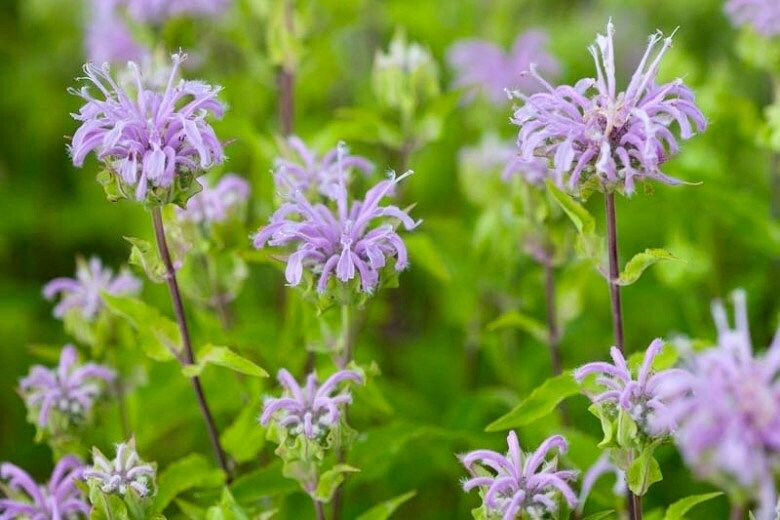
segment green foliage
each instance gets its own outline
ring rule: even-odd
[[[359,516],[356,520],[387,520],[405,503],[413,498],[418,493],[415,491],[408,492],[378,504]]]
[[[207,345],[197,353],[197,363],[188,365],[182,367],[183,374],[188,377],[194,377],[200,375],[207,365],[214,365],[229,369],[238,373],[255,377],[268,377],[267,372],[253,362],[243,357],[226,347],[222,346]]]
[[[646,249],[646,250],[633,256],[627,263],[625,267],[619,276],[617,283],[624,286],[633,284],[638,280],[646,269],[651,266],[660,261],[667,260],[678,260],[675,256],[663,249]]]
[[[113,296],[103,292],[102,297],[108,307],[112,312],[128,321],[138,333],[138,343],[146,355],[157,361],[167,361],[173,359],[182,348],[181,335],[175,322],[163,316],[153,307],[136,298]]]
[[[565,372],[558,376],[551,377],[534,389],[529,396],[516,407],[506,414],[488,425],[485,431],[497,431],[515,428],[528,425],[550,414],[560,402],[566,398],[579,393],[580,389],[570,372]]]
[[[723,495],[723,492],[711,492],[713,493],[708,493],[689,496],[676,501],[667,508],[664,518],[664,520],[683,520],[688,512],[695,507],[700,504]]]
[[[224,472],[214,467],[204,456],[197,454],[192,454],[169,465],[158,477],[158,489],[154,504],[155,509],[160,512],[164,511],[169,504],[179,495],[194,488],[209,488],[218,487],[223,484],[225,477]]]

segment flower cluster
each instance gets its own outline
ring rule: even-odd
[[[774,0],[729,0],[725,6],[725,11],[733,23],[738,26],[749,25],[753,27],[757,32],[770,37],[780,34],[780,4]]]
[[[361,291],[371,294],[380,282],[380,270],[386,266],[388,257],[395,257],[395,271],[404,270],[408,264],[406,247],[394,227],[387,219],[391,218],[399,220],[406,230],[414,229],[421,221],[414,221],[404,210],[392,205],[380,206],[382,199],[394,193],[395,185],[412,173],[408,172],[400,176],[392,175],[368,190],[363,200],[349,203],[345,182],[338,183],[335,194],[335,211],[321,203],[311,204],[298,189],[289,195],[290,200],[283,204],[272,216],[268,225],[254,235],[254,246],[259,249],[267,245],[274,246],[294,245],[297,249],[288,257],[285,276],[290,286],[296,286],[301,282],[304,268],[319,276],[317,290],[324,293],[332,274],[343,284],[359,276]],[[379,225],[372,225],[378,219],[385,220]]]
[[[62,350],[58,366],[53,370],[40,365],[33,366],[29,374],[20,380],[20,390],[30,412],[36,415],[36,422],[39,427],[45,427],[50,424],[51,414],[55,411],[70,420],[77,420],[83,417],[92,407],[95,401],[103,391],[103,384],[114,380],[116,374],[111,369],[94,363],[77,364],[77,352],[73,346],[67,344]]]
[[[515,111],[512,122],[519,127],[518,144],[521,156],[527,162],[539,156],[550,160],[553,179],[562,186],[567,175],[569,189],[576,189],[588,174],[593,174],[608,189],[620,186],[628,195],[634,191],[636,182],[649,179],[675,185],[681,182],[662,173],[659,167],[679,151],[678,140],[672,131],[673,123],[678,125],[680,138],[687,139],[706,128],[705,118],[695,103],[693,93],[680,79],[661,85],[656,83],[660,62],[672,43],[671,37],[664,38],[659,34],[651,35],[648,46],[626,90],[616,92],[613,37],[614,29],[610,20],[606,36],[598,35],[595,45],[589,49],[595,61],[597,78],[582,79],[573,86],[565,85],[553,87],[531,67],[530,75],[544,87],[543,91],[532,95],[516,94],[524,103]]]
[[[141,60],[146,56],[147,52],[134,38],[119,12],[119,6],[122,0],[91,0],[90,5],[90,13],[89,24],[86,29],[86,36],[85,40],[87,53],[89,60],[96,63],[113,62],[118,63],[130,60]]]
[[[610,353],[614,364],[603,362],[588,363],[575,371],[575,377],[580,383],[591,374],[598,375],[596,382],[603,391],[591,397],[592,403],[613,406],[628,413],[644,433],[649,436],[662,436],[670,433],[674,426],[673,422],[668,421],[669,416],[667,408],[669,398],[677,391],[677,385],[672,385],[672,381],[686,375],[683,370],[674,368],[653,372],[653,361],[664,345],[662,339],[655,339],[648,347],[635,380],[623,355],[617,347],[612,347]]]
[[[128,64],[129,73],[135,84],[133,93],[119,85],[112,77],[107,63],[100,67],[90,63],[85,65],[86,78],[102,95],[103,100],[93,96],[88,86],[71,92],[85,99],[85,104],[73,117],[81,123],[69,147],[74,165],[81,167],[87,155],[93,151],[112,173],[118,175],[120,195],[127,197],[129,188],[133,188],[135,200],[145,200],[149,191],[159,200],[167,202],[171,199],[170,189],[178,177],[182,177],[182,189],[187,190],[194,177],[206,169],[223,161],[224,153],[222,144],[206,119],[209,114],[221,118],[225,106],[216,98],[221,89],[198,81],[177,80],[179,66],[186,56],[174,53],[168,82],[164,89],[152,89],[145,83],[139,68],[133,61]]]
[[[202,186],[202,191],[190,198],[185,209],[177,208],[177,214],[180,220],[200,224],[221,222],[227,219],[235,208],[245,203],[249,195],[250,188],[248,182],[240,176],[233,174],[226,174],[212,187],[205,179],[198,179]]]
[[[9,498],[0,498],[0,519],[7,520],[25,518],[31,520],[43,520],[66,519],[89,515],[91,508],[80,490],[75,484],[81,477],[83,466],[75,456],[65,456],[56,465],[47,485],[39,486],[30,475],[20,468],[10,463],[0,464],[0,479],[6,480],[10,493]]]
[[[535,519],[545,517],[545,513],[554,513],[558,511],[560,495],[564,498],[570,508],[577,506],[577,497],[568,482],[576,478],[577,472],[569,470],[557,470],[557,459],[546,459],[550,450],[556,449],[562,454],[567,451],[568,445],[563,437],[556,435],[548,438],[532,453],[523,453],[520,448],[517,435],[511,430],[507,438],[508,452],[506,456],[500,453],[487,449],[473,451],[461,456],[460,460],[472,476],[463,482],[463,489],[467,492],[475,488],[482,488],[484,492],[484,505],[487,510],[502,515],[503,520],[513,520],[523,513]],[[488,474],[491,469],[495,474]]]
[[[308,375],[304,388],[300,387],[291,374],[286,369],[281,369],[276,377],[285,390],[286,395],[280,398],[270,398],[265,401],[263,412],[260,419],[261,424],[266,425],[275,417],[277,423],[294,435],[302,434],[309,439],[321,438],[340,420],[340,407],[353,402],[350,393],[345,391],[335,396],[331,395],[336,391],[339,384],[345,381],[351,381],[362,384],[364,378],[356,372],[349,370],[339,370],[320,385],[314,372]]]
[[[147,497],[154,488],[155,468],[151,465],[141,460],[136,450],[135,439],[131,439],[127,442],[116,444],[116,457],[111,461],[96,448],[93,448],[93,466],[84,470],[83,477],[87,482],[97,484],[103,493],[114,493],[124,496],[131,490],[141,497]]]
[[[53,279],[44,286],[43,295],[48,300],[52,300],[60,294],[60,302],[54,307],[53,313],[55,317],[61,318],[72,309],[78,310],[82,317],[88,320],[94,319],[103,307],[101,293],[105,292],[112,295],[127,295],[139,293],[141,286],[141,281],[124,269],[116,277],[110,268],[104,267],[100,259],[93,256],[88,262],[77,258],[77,268],[75,278],[62,277]]]
[[[524,74],[532,64],[545,74],[551,76],[557,76],[560,70],[559,62],[547,51],[548,35],[543,30],[533,29],[519,34],[508,54],[490,41],[478,40],[466,40],[455,43],[448,52],[448,61],[456,73],[454,87],[470,89],[469,99],[474,97],[477,90],[481,90],[492,103],[498,106],[505,105],[508,100],[507,90],[517,89],[527,93],[535,90],[539,87]]]
[[[296,136],[287,137],[286,143],[296,157],[292,158],[280,157],[275,161],[274,178],[277,189],[283,193],[287,193],[290,189],[308,193],[313,189],[328,198],[335,199],[339,192],[339,185],[350,181],[349,175],[352,170],[357,170],[369,175],[374,169],[374,165],[366,158],[349,154],[345,145],[341,143],[321,156],[306,146],[304,142]]]
[[[757,500],[762,505],[755,518],[766,520],[773,518],[777,495],[774,474],[780,466],[780,332],[776,336],[768,351],[762,356],[753,355],[744,293],[738,292],[734,294],[735,316],[735,329],[730,327],[724,306],[717,302],[713,308],[718,334],[717,346],[695,356],[691,362],[689,377],[681,383],[678,395],[667,410],[678,425],[675,439],[686,462],[696,474],[742,496],[746,495]]]

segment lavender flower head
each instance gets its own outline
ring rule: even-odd
[[[503,180],[508,182],[515,177],[519,177],[529,184],[536,185],[542,185],[547,175],[547,166],[545,160],[537,159],[527,163],[518,154],[514,144],[503,140],[493,133],[487,133],[478,145],[462,148],[459,153],[459,162],[465,169],[486,174],[493,172],[500,172]]]
[[[458,457],[472,476],[463,482],[463,490],[468,492],[475,488],[482,488],[484,492],[484,507],[490,512],[501,515],[503,520],[512,520],[524,513],[534,519],[545,518],[547,513],[555,513],[558,509],[558,499],[561,495],[572,509],[577,506],[577,497],[568,482],[576,479],[577,472],[568,470],[557,470],[557,458],[547,459],[549,451],[556,448],[560,454],[566,453],[568,446],[564,438],[559,435],[550,436],[533,453],[523,453],[520,448],[517,436],[514,431],[510,431],[507,438],[508,450],[507,456],[487,449],[473,451]],[[491,469],[495,474],[491,475]]]
[[[171,18],[182,16],[212,16],[223,12],[230,4],[231,0],[121,0],[129,15],[141,22],[160,24]]]
[[[557,76],[560,72],[559,62],[547,51],[549,37],[545,31],[538,29],[531,29],[519,35],[508,53],[489,41],[473,39],[456,42],[450,49],[447,56],[448,61],[456,73],[454,87],[470,89],[467,100],[473,99],[477,91],[482,91],[489,101],[496,106],[505,106],[508,100],[507,90],[517,89],[527,93],[537,91],[538,85],[524,74],[533,63],[545,74],[551,76]]]
[[[317,290],[321,293],[325,291],[329,280],[334,273],[339,282],[346,283],[358,277],[360,281],[360,291],[371,294],[380,282],[380,270],[386,266],[388,258],[395,258],[395,270],[399,272],[406,268],[408,264],[406,247],[394,226],[388,219],[396,219],[409,231],[420,225],[420,221],[414,221],[404,210],[392,205],[380,206],[382,199],[392,194],[397,183],[411,175],[410,171],[397,177],[393,174],[370,189],[363,200],[349,203],[347,190],[344,182],[339,183],[335,199],[336,211],[321,203],[311,204],[298,189],[289,195],[290,200],[282,205],[272,216],[268,225],[260,230],[254,237],[254,246],[259,249],[267,246],[283,246],[292,245],[297,249],[288,257],[285,275],[288,283],[292,286],[300,285],[304,268],[319,276]],[[371,225],[376,221],[381,219],[380,225]]]
[[[83,318],[90,321],[94,319],[103,307],[101,293],[105,292],[112,295],[129,295],[138,293],[141,288],[141,281],[124,269],[115,276],[110,268],[104,267],[100,259],[96,257],[91,257],[88,263],[78,257],[75,278],[62,277],[53,279],[44,286],[43,295],[48,300],[52,300],[60,295],[61,299],[54,308],[53,313],[56,318],[63,318],[70,309],[77,309]]]
[[[95,401],[103,392],[103,383],[109,383],[116,377],[114,371],[104,366],[93,363],[77,364],[77,350],[71,345],[67,345],[62,350],[58,366],[52,370],[38,364],[32,367],[29,374],[20,380],[20,391],[30,412],[36,415],[36,424],[42,428],[50,424],[52,413],[61,414],[69,420],[79,420],[91,409]]]
[[[270,398],[266,400],[260,420],[261,424],[267,425],[274,416],[277,423],[294,435],[302,434],[311,439],[321,438],[338,422],[341,416],[340,408],[352,402],[351,394],[347,391],[332,396],[339,384],[345,381],[351,381],[362,384],[364,378],[356,372],[349,370],[339,370],[320,385],[314,373],[309,374],[304,387],[300,387],[291,374],[286,369],[281,369],[276,377],[285,390],[285,395],[280,398]]]
[[[64,456],[56,465],[46,486],[39,486],[28,473],[13,464],[7,463],[0,464],[0,479],[7,481],[7,488],[10,492],[8,498],[0,498],[0,520],[10,520],[24,518],[30,520],[60,520],[82,518],[89,515],[91,508],[75,483],[81,476],[83,469],[81,462],[75,456]]]
[[[733,296],[735,311],[735,327],[731,329],[723,304],[717,301],[712,307],[718,334],[717,346],[698,354],[692,359],[688,378],[680,383],[679,392],[669,408],[670,415],[678,424],[675,439],[686,463],[701,478],[709,480],[728,491],[736,491],[737,496],[748,496],[758,501],[760,508],[756,515],[757,520],[769,520],[774,518],[774,509],[778,499],[774,476],[780,468],[780,331],[775,337],[766,353],[760,357],[753,354],[744,293],[738,290]]]
[[[75,133],[69,148],[74,165],[81,167],[87,155],[91,152],[119,177],[121,194],[128,197],[128,190],[133,191],[136,200],[145,200],[148,191],[164,202],[168,201],[167,193],[179,176],[184,184],[210,167],[221,163],[224,159],[223,147],[207,120],[209,114],[220,118],[226,107],[216,98],[221,89],[199,81],[177,80],[179,66],[187,55],[174,53],[168,82],[164,89],[153,89],[148,86],[136,62],[128,62],[128,71],[134,82],[134,88],[126,90],[112,77],[107,63],[100,67],[89,62],[85,66],[86,79],[100,92],[102,99],[93,96],[88,86],[70,92],[83,98],[86,104],[73,117],[82,124]]]
[[[594,404],[604,404],[627,412],[641,430],[648,436],[655,437],[666,435],[674,428],[674,423],[668,421],[668,412],[667,405],[670,393],[677,390],[670,390],[671,382],[676,378],[685,377],[685,371],[678,369],[666,369],[654,373],[652,367],[654,360],[664,345],[663,341],[659,338],[652,341],[645,353],[643,361],[635,380],[623,355],[617,347],[612,347],[610,351],[613,363],[601,362],[588,363],[575,371],[575,379],[580,383],[588,376],[594,374],[598,375],[596,382],[601,388],[602,392],[589,397]]]
[[[177,214],[180,220],[201,224],[222,222],[228,218],[235,209],[245,203],[249,195],[250,188],[248,182],[240,176],[233,174],[225,174],[213,187],[204,179],[198,179],[203,187],[202,191],[190,198],[185,209],[177,208]]]
[[[596,66],[597,79],[585,78],[573,85],[552,86],[531,67],[530,73],[545,89],[541,92],[530,95],[515,93],[524,103],[514,114],[512,122],[519,127],[518,144],[521,157],[528,162],[539,156],[550,161],[554,181],[562,186],[567,175],[569,189],[576,189],[588,175],[595,175],[606,189],[621,186],[628,195],[634,192],[636,181],[655,180],[668,184],[678,184],[682,182],[661,172],[660,166],[680,151],[678,141],[673,132],[673,123],[678,125],[680,138],[686,140],[706,128],[705,118],[694,102],[694,94],[680,79],[661,85],[656,83],[660,62],[672,43],[672,37],[663,38],[660,33],[651,35],[647,49],[624,92],[616,92],[613,37],[614,29],[611,20],[607,26],[607,35],[597,35],[596,44],[589,48]]]
[[[141,460],[136,450],[135,439],[131,438],[128,442],[116,444],[116,457],[112,461],[102,454],[97,448],[93,448],[93,466],[84,471],[83,478],[89,483],[96,483],[103,493],[114,493],[124,496],[131,490],[141,497],[147,497],[154,488],[155,468],[151,465]]]
[[[321,156],[311,149],[297,136],[289,136],[286,143],[298,158],[294,159],[282,157],[276,159],[274,171],[274,177],[276,188],[282,192],[287,192],[291,188],[308,194],[313,188],[329,199],[334,199],[338,196],[340,183],[348,184],[350,179],[349,175],[352,170],[357,170],[369,175],[374,169],[374,165],[367,159],[359,156],[350,155],[345,145],[341,143]]]
[[[97,63],[111,62],[118,63],[130,60],[140,60],[146,56],[148,51],[134,39],[129,29],[117,9],[122,0],[91,0],[90,5],[91,10],[85,38],[87,53],[90,61]]]
[[[603,476],[610,473],[614,475],[615,479],[615,483],[612,489],[613,494],[617,497],[624,497],[627,491],[626,474],[610,461],[610,453],[604,452],[590,468],[584,474],[582,480],[582,484],[578,500],[579,504],[578,509],[581,513],[587,500],[597,481]]]
[[[765,36],[771,37],[780,34],[780,4],[775,0],[729,0],[725,6],[725,12],[730,18],[733,24],[738,26],[749,25],[753,27],[757,32]]]

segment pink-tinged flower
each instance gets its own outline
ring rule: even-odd
[[[676,385],[670,385],[675,378],[685,378],[685,371],[680,369],[668,369],[656,372],[652,369],[653,361],[663,347],[664,342],[660,338],[652,341],[646,351],[642,364],[635,379],[623,355],[617,347],[612,347],[610,353],[614,364],[603,362],[588,363],[575,371],[575,379],[580,382],[593,373],[598,375],[596,382],[601,388],[602,392],[589,397],[594,404],[602,404],[613,405],[627,412],[645,434],[652,436],[660,436],[668,434],[674,427],[674,422],[667,422],[668,416],[667,403],[671,393],[678,391]]]
[[[81,478],[83,467],[80,461],[74,456],[65,456],[56,465],[47,485],[38,485],[29,474],[22,469],[10,463],[0,464],[0,479],[7,481],[7,489],[10,493],[7,498],[0,498],[0,520],[26,519],[31,520],[60,520],[82,518],[87,518],[91,510],[82,493],[74,483]]]
[[[314,188],[321,194],[334,200],[338,195],[341,182],[348,184],[353,169],[369,175],[374,169],[374,165],[367,159],[359,156],[350,155],[345,145],[341,143],[321,156],[311,149],[297,136],[289,136],[286,142],[290,149],[297,157],[293,158],[280,157],[276,159],[274,171],[274,178],[277,189],[284,194],[292,188],[307,193]]]
[[[224,156],[223,147],[207,120],[209,114],[220,118],[224,112],[224,105],[216,98],[221,89],[199,81],[176,80],[180,64],[185,58],[185,54],[174,54],[167,84],[162,91],[149,88],[135,62],[128,62],[128,71],[134,82],[134,92],[127,91],[113,79],[107,64],[99,67],[91,63],[85,65],[86,78],[101,94],[102,100],[93,96],[88,86],[70,91],[87,101],[79,112],[72,116],[82,124],[75,133],[69,148],[74,165],[81,167],[87,155],[92,151],[112,171],[116,173],[125,187],[134,187],[136,200],[144,200],[149,189],[168,189],[173,183],[177,175],[186,172],[196,176],[212,166],[222,163]]]
[[[543,30],[533,29],[519,34],[508,54],[491,42],[483,40],[466,40],[455,43],[448,52],[448,61],[456,73],[455,87],[470,89],[469,98],[473,98],[477,91],[481,91],[494,105],[505,106],[508,101],[507,91],[517,89],[527,93],[537,90],[538,86],[523,74],[534,64],[546,75],[557,76],[561,70],[557,60],[547,51],[548,35]]]
[[[725,11],[730,18],[733,24],[738,26],[749,25],[753,27],[757,32],[767,36],[774,36],[780,34],[780,4],[775,0],[729,0],[725,6]]]
[[[660,32],[650,36],[648,47],[625,91],[618,92],[615,77],[613,35],[614,29],[611,20],[607,26],[607,35],[597,35],[596,44],[589,48],[595,62],[597,77],[582,79],[574,85],[551,86],[531,67],[530,75],[544,87],[544,91],[530,95],[515,93],[524,102],[514,113],[512,122],[519,127],[518,144],[521,157],[528,162],[540,156],[551,163],[552,176],[556,183],[563,186],[566,177],[570,189],[576,189],[587,175],[595,175],[608,189],[619,185],[629,194],[634,191],[636,181],[655,180],[668,184],[678,184],[682,182],[663,174],[659,168],[679,151],[678,139],[673,132],[674,125],[678,126],[680,138],[686,140],[706,128],[705,118],[694,102],[694,93],[679,79],[659,85],[656,80],[661,60],[672,44],[672,37],[663,38]]]
[[[102,63],[106,62],[119,63],[131,60],[139,61],[148,54],[148,50],[134,39],[129,28],[117,10],[120,0],[91,0],[90,5],[89,21],[86,30],[86,49],[90,61],[96,63]]]
[[[296,286],[301,282],[304,267],[320,277],[316,287],[319,292],[325,292],[330,277],[334,274],[340,282],[346,283],[359,276],[361,292],[372,293],[380,282],[380,270],[386,266],[388,258],[395,258],[395,270],[400,272],[408,266],[407,250],[390,219],[396,219],[409,231],[421,223],[413,220],[404,210],[392,205],[380,206],[382,199],[393,194],[396,184],[413,172],[398,176],[393,175],[367,191],[364,199],[349,203],[347,190],[344,182],[339,182],[335,196],[335,211],[322,203],[311,204],[299,190],[294,190],[290,195],[290,200],[282,205],[272,216],[268,225],[260,230],[254,237],[254,246],[259,249],[267,246],[295,246],[295,251],[288,257],[285,276],[290,286]],[[374,221],[381,220],[381,224],[376,225]]]
[[[559,499],[561,495],[571,509],[577,506],[577,498],[569,483],[576,479],[577,472],[569,470],[557,470],[557,458],[548,459],[548,453],[555,448],[562,454],[566,453],[568,446],[564,438],[559,435],[550,436],[533,453],[523,453],[520,448],[517,436],[514,431],[510,431],[507,438],[508,451],[506,455],[490,450],[483,449],[470,452],[459,457],[471,476],[463,482],[463,489],[468,492],[475,488],[482,488],[484,492],[484,506],[488,511],[501,515],[504,520],[512,520],[524,513],[531,518],[543,518],[545,514],[558,512]]]
[[[741,290],[733,295],[735,311],[735,328],[731,329],[724,306],[717,301],[712,308],[718,332],[717,346],[697,354],[691,361],[688,378],[680,381],[678,395],[669,406],[669,413],[678,426],[675,439],[686,463],[699,477],[710,481],[728,491],[735,491],[737,496],[749,498],[758,502],[761,508],[755,513],[758,520],[774,520],[774,510],[778,499],[774,476],[780,466],[780,332],[776,335],[769,349],[761,356],[754,355],[749,329],[745,297]]]
[[[578,499],[579,505],[579,511],[581,512],[593,488],[598,480],[605,475],[612,473],[615,478],[615,483],[612,489],[613,494],[617,497],[621,497],[625,496],[627,489],[626,477],[624,472],[611,462],[609,453],[605,452],[597,460],[584,474],[582,480],[582,485]]]
[[[261,424],[266,425],[274,418],[277,423],[294,435],[302,434],[311,439],[321,438],[339,421],[342,407],[352,402],[351,394],[346,391],[333,395],[341,382],[350,381],[363,384],[363,377],[356,372],[349,370],[339,370],[320,385],[314,372],[308,375],[305,386],[301,387],[287,370],[281,369],[276,377],[285,390],[284,396],[280,398],[269,398],[265,401],[263,412],[260,419]]]
[[[230,4],[232,0],[119,0],[127,10],[128,14],[137,20],[143,22],[158,24],[162,23],[171,18],[186,16],[203,17],[217,15],[224,11]]]
[[[235,208],[245,203],[248,197],[250,189],[248,182],[240,176],[233,174],[225,174],[213,187],[204,179],[198,179],[203,187],[202,191],[190,198],[185,209],[177,208],[178,219],[195,223],[212,223],[221,222],[227,219]]]
[[[84,470],[83,477],[88,482],[93,482],[97,484],[102,492],[109,494],[113,493],[124,496],[131,490],[141,497],[147,497],[154,488],[154,481],[156,472],[153,466],[141,460],[136,450],[134,437],[127,442],[116,444],[116,457],[111,461],[96,448],[93,448],[93,466]]]
[[[116,376],[114,371],[104,366],[93,363],[79,364],[77,350],[71,345],[65,345],[62,350],[58,366],[52,369],[39,365],[33,366],[28,375],[20,380],[20,391],[29,410],[36,415],[36,422],[39,427],[46,427],[50,422],[52,413],[60,414],[70,421],[77,421],[90,411],[98,397],[103,393],[105,384],[114,380]]]
[[[54,300],[58,295],[62,298],[54,308],[53,313],[55,317],[61,318],[72,309],[77,309],[86,320],[93,320],[104,306],[100,293],[105,292],[112,295],[129,295],[139,293],[142,282],[125,269],[121,270],[116,276],[110,268],[104,267],[101,260],[97,257],[93,257],[87,262],[78,257],[75,278],[62,277],[53,279],[44,286],[43,295],[48,300]]]

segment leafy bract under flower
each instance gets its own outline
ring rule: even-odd
[[[561,70],[557,60],[547,51],[548,35],[544,30],[532,29],[518,35],[512,47],[507,53],[490,41],[473,39],[456,42],[449,50],[447,58],[456,75],[454,86],[471,90],[469,98],[473,98],[477,90],[482,91],[490,102],[498,106],[505,105],[508,101],[507,91],[515,89],[528,93],[535,91],[539,86],[523,74],[533,64],[546,75],[557,76]]]
[[[111,461],[96,448],[93,448],[93,466],[84,470],[83,476],[87,481],[96,483],[102,492],[109,494],[113,493],[124,496],[131,490],[140,497],[150,496],[154,488],[155,468],[141,460],[136,450],[134,438],[125,443],[116,444],[116,457]]]
[[[335,210],[321,203],[311,204],[299,190],[294,190],[287,201],[273,214],[268,225],[257,232],[254,237],[254,246],[259,249],[267,246],[295,246],[295,251],[288,257],[285,276],[291,287],[301,283],[304,268],[320,277],[316,288],[321,293],[325,291],[329,280],[334,273],[339,282],[346,283],[359,276],[361,292],[372,293],[380,281],[380,270],[386,266],[388,258],[395,258],[395,271],[406,269],[408,263],[406,246],[388,219],[396,219],[409,231],[421,223],[413,220],[404,210],[392,205],[380,206],[383,198],[392,194],[397,183],[409,175],[411,171],[397,177],[393,174],[370,189],[362,200],[349,203],[345,182],[339,182],[335,196]],[[373,225],[380,218],[382,223]]]
[[[209,114],[220,118],[226,107],[216,98],[221,89],[199,81],[177,80],[179,66],[186,56],[174,53],[169,77],[164,89],[150,88],[143,77],[137,64],[129,61],[128,69],[134,83],[132,90],[123,88],[112,76],[108,64],[99,67],[89,62],[84,68],[86,78],[99,93],[101,97],[94,97],[88,86],[71,92],[85,99],[85,104],[73,117],[81,123],[73,137],[69,149],[74,165],[81,167],[87,155],[92,152],[118,177],[124,196],[128,187],[134,188],[134,199],[141,201],[146,199],[148,191],[161,189],[164,194],[173,184],[177,176],[188,173],[187,182],[194,182],[194,177],[224,160],[223,147],[207,120]],[[167,199],[158,194],[158,198]]]
[[[195,223],[214,223],[221,222],[227,219],[233,209],[245,203],[249,195],[250,188],[248,182],[240,176],[233,174],[225,174],[213,187],[203,179],[198,180],[204,188],[189,200],[185,209],[177,208],[177,214],[179,219]]]
[[[0,479],[5,480],[11,495],[6,498],[0,498],[0,520],[10,520],[23,518],[33,520],[70,519],[89,515],[91,508],[75,483],[82,477],[83,465],[76,457],[70,455],[62,458],[56,465],[47,485],[39,486],[28,473],[13,464],[7,463],[0,464]]]
[[[364,378],[356,372],[349,370],[341,370],[332,375],[320,385],[314,372],[308,375],[305,386],[301,387],[287,370],[281,368],[277,377],[286,394],[280,398],[270,398],[265,401],[260,423],[266,426],[274,416],[277,423],[295,435],[303,434],[310,439],[322,438],[340,420],[342,406],[352,403],[351,394],[347,391],[332,396],[339,384],[345,381],[351,381],[362,384]]]
[[[61,277],[53,279],[44,286],[43,295],[47,300],[51,300],[60,295],[61,299],[52,312],[56,318],[61,318],[72,309],[77,309],[86,320],[93,320],[104,306],[100,293],[105,292],[112,295],[129,295],[139,293],[141,286],[141,282],[124,268],[116,277],[110,268],[104,267],[101,260],[93,256],[88,262],[77,258],[76,278]]]
[[[775,36],[780,34],[780,4],[775,0],[728,0],[725,5],[725,11],[735,25],[739,26],[748,25],[753,27],[757,32],[766,36]]]
[[[49,425],[52,413],[60,414],[69,420],[79,420],[91,409],[95,401],[104,392],[104,384],[113,381],[116,376],[114,371],[104,366],[93,363],[78,364],[76,349],[71,345],[65,345],[62,350],[58,366],[52,370],[38,364],[32,367],[29,374],[20,380],[20,391],[30,412],[34,414],[36,423],[41,428]]]
[[[576,471],[557,469],[557,459],[547,459],[549,451],[556,448],[561,455],[567,451],[568,446],[564,438],[559,435],[550,436],[533,453],[523,453],[520,448],[517,436],[513,430],[507,436],[508,451],[506,455],[486,449],[469,452],[459,457],[471,476],[463,482],[463,489],[467,492],[480,487],[483,491],[483,502],[487,510],[501,515],[504,520],[512,520],[524,513],[535,519],[544,517],[545,513],[554,513],[558,511],[559,499],[561,495],[572,509],[577,505],[577,498],[569,483],[577,477]]]
[[[569,189],[577,189],[588,174],[596,175],[602,185],[609,189],[619,187],[629,194],[634,191],[636,181],[655,180],[668,184],[680,184],[678,180],[661,173],[660,167],[679,151],[678,139],[673,132],[673,125],[679,126],[679,138],[688,139],[706,128],[705,118],[695,103],[693,92],[679,79],[659,85],[656,81],[661,60],[672,44],[672,37],[663,38],[659,33],[650,36],[648,47],[625,91],[618,92],[615,77],[613,35],[614,29],[611,20],[607,26],[607,35],[597,35],[596,45],[589,47],[596,66],[597,79],[585,78],[572,85],[551,86],[532,67],[530,73],[545,89],[541,92],[530,95],[515,93],[524,103],[515,111],[512,122],[519,127],[518,143],[521,157],[528,162],[541,156],[550,162],[552,177],[562,187],[567,176]]]

